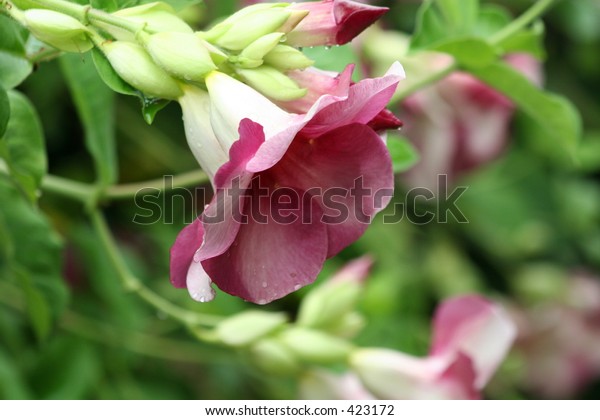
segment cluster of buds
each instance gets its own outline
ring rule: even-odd
[[[260,3],[246,7],[206,31],[196,32],[176,14],[171,6],[160,2],[146,4],[121,10],[110,15],[110,19],[85,19],[85,24],[74,17],[50,10],[32,9],[25,11],[23,22],[40,40],[60,50],[72,52],[84,52],[92,48],[94,43],[102,50],[118,75],[133,87],[151,97],[175,100],[182,96],[181,84],[203,84],[207,75],[216,69],[244,82],[274,101],[292,101],[303,97],[308,91],[287,74],[310,66],[314,63],[296,47],[338,44],[348,42],[387,10],[346,0],[322,0],[324,1],[293,4],[285,3]]]
[[[293,324],[289,322],[285,314],[252,310],[241,313],[225,320],[215,328],[215,340],[224,345],[239,349],[247,354],[255,366],[266,373],[280,375],[298,375],[308,366],[319,365],[346,364],[355,347],[348,340],[357,334],[364,325],[364,319],[355,309],[372,263],[371,258],[363,257],[348,264],[330,279],[312,290],[303,300],[296,320]]]

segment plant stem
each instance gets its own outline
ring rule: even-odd
[[[42,181],[42,189],[48,192],[63,196],[71,199],[85,203],[92,201],[96,193],[94,187],[89,184],[71,180],[53,175],[47,174]]]
[[[105,249],[113,266],[117,272],[122,283],[125,289],[134,293],[158,310],[192,328],[200,326],[213,326],[221,321],[221,317],[189,311],[181,308],[164,299],[149,289],[136,277],[131,272],[123,259],[104,217],[99,210],[95,209],[90,215],[93,226],[99,238],[102,245]]]
[[[110,14],[100,10],[94,9],[89,6],[84,6],[62,0],[32,0],[33,2],[55,11],[68,15],[77,19],[84,24],[93,23],[99,23],[106,24],[126,30],[135,34],[144,29],[145,25],[123,18]]]
[[[139,194],[143,195],[152,193],[156,190],[165,191],[165,177],[162,178],[143,182],[119,185],[112,186],[106,190],[102,197],[111,200],[119,200],[131,198]],[[201,170],[197,170],[172,177],[172,184],[173,188],[180,187],[189,187],[196,186],[207,183],[209,180],[208,176]]]
[[[424,78],[420,81],[409,86],[403,89],[401,88],[398,90],[390,102],[392,104],[396,103],[402,100],[416,92],[443,79],[455,71],[459,68],[458,63],[454,62],[453,63],[442,69],[436,72],[432,73],[428,76]]]
[[[0,0],[0,3],[7,14],[20,24],[24,26],[24,23],[23,12],[12,3],[11,1],[7,0]]]
[[[497,45],[520,31],[530,24],[539,17],[545,13],[556,0],[538,0],[527,10],[516,19],[488,39],[491,44]]]

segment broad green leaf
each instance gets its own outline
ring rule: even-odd
[[[27,389],[24,379],[22,376],[18,366],[8,353],[5,352],[4,348],[0,347],[0,399],[5,400],[24,400],[32,397]]]
[[[62,335],[58,337],[43,348],[41,356],[37,361],[37,365],[32,373],[32,377],[37,379],[31,384],[40,399],[48,399],[52,400],[63,399],[77,399],[88,398],[100,379],[101,370],[99,363],[99,355],[92,346],[85,341]]]
[[[493,35],[502,29],[512,21],[512,17],[506,9],[500,6],[491,4],[485,4],[480,7],[479,15],[473,29],[473,34],[480,37],[486,38]]]
[[[581,136],[581,117],[573,105],[563,97],[543,91],[530,82],[525,76],[505,63],[496,63],[481,69],[472,69],[471,73],[484,82],[502,93],[512,100],[519,108],[527,114],[545,130],[549,139],[553,141],[553,145],[563,147],[572,152]]]
[[[5,90],[0,86],[0,137],[1,139],[6,130],[10,114],[10,104],[9,99]]]
[[[417,17],[416,31],[411,42],[411,49],[421,49],[460,37],[472,34],[479,12],[479,0],[429,0],[424,2],[419,11]]]
[[[7,16],[0,14],[0,85],[6,89],[11,89],[21,83],[32,71],[32,66],[26,57],[25,51],[26,31],[16,22]]]
[[[35,287],[31,279],[31,275],[22,269],[15,269],[14,274],[22,288],[25,299],[28,315],[32,326],[36,336],[40,342],[45,340],[50,332],[52,325],[52,314],[48,303],[42,292]]]
[[[435,48],[438,51],[447,53],[453,56],[460,65],[465,68],[480,68],[485,67],[493,63],[497,59],[498,54],[494,47],[482,40],[470,37],[467,37],[445,43]]]
[[[499,46],[505,53],[518,52],[531,54],[531,55],[540,60],[544,60],[546,57],[546,53],[544,45],[544,36],[545,32],[543,22],[538,22],[528,29],[519,32],[500,43]]]
[[[419,162],[419,153],[410,142],[409,140],[398,135],[390,134],[388,137],[387,146],[392,158],[393,167],[394,173],[398,173],[406,171]]]
[[[50,310],[54,320],[61,313],[65,306],[68,295],[66,286],[61,274],[62,270],[62,246],[60,238],[53,230],[43,214],[27,202],[9,178],[0,175],[0,216],[5,222],[5,233],[11,244],[12,251],[8,253],[9,275],[15,283],[20,283],[22,287],[30,287],[38,291]],[[39,297],[28,297],[29,302],[35,303]],[[25,279],[18,273],[24,273],[28,276]],[[36,318],[43,315],[35,314]]]
[[[105,186],[115,182],[117,178],[117,168],[114,119],[114,95],[104,84],[94,67],[90,54],[82,55],[68,54],[60,58],[61,68],[65,77],[85,131],[85,140],[86,146],[94,161],[99,182]]]
[[[8,95],[11,113],[4,136],[0,140],[0,156],[6,163],[11,175],[31,201],[36,200],[41,181],[47,170],[47,165],[42,127],[36,112],[29,100],[19,92],[11,91]]]

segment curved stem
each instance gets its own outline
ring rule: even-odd
[[[11,1],[7,0],[2,0],[4,1],[0,1],[0,4],[7,14],[19,23],[24,26],[24,22],[23,13],[20,9],[15,6]]]
[[[501,30],[492,36],[487,40],[492,44],[497,45],[520,31],[546,12],[556,0],[539,0],[516,19]]]
[[[91,201],[95,195],[94,188],[89,184],[84,183],[48,174],[47,173],[42,182],[42,189],[48,192],[63,196],[80,202],[87,203]]]
[[[155,192],[151,190],[165,190],[166,187],[165,178],[154,180],[136,183],[117,185],[108,188],[101,197],[111,200],[116,200],[127,199],[139,195],[149,194]],[[181,187],[191,187],[200,185],[209,182],[208,176],[201,170],[197,170],[172,177],[172,188]]]
[[[183,309],[166,300],[149,289],[131,272],[122,258],[120,252],[107,224],[105,219],[99,210],[93,210],[90,215],[93,226],[99,238],[102,245],[106,251],[112,264],[117,272],[122,283],[125,289],[134,293],[151,305],[160,311],[193,329],[199,326],[213,326],[221,321],[221,317],[194,312]]]

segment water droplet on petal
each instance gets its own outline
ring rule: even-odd
[[[265,288],[269,285],[268,284],[265,280],[263,283],[262,281],[262,287]]]
[[[257,304],[264,305],[268,302],[264,299],[262,299],[257,302],[259,303]]]
[[[330,45],[326,45],[325,48],[325,50],[329,50],[333,47]]]
[[[294,289],[295,291],[299,290],[302,286],[301,284],[296,284],[295,286],[294,284]]]

